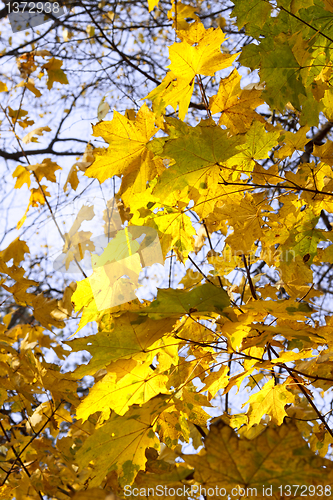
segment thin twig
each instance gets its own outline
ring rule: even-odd
[[[243,253],[242,255],[242,259],[245,266],[245,268],[251,292],[253,298],[256,300],[258,299],[252,280],[250,273],[250,270],[247,263],[246,257]]]

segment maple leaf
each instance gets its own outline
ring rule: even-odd
[[[30,175],[29,170],[25,167],[19,165],[15,170],[12,175],[14,179],[16,177],[15,189],[19,189],[26,183],[28,188],[30,187],[31,183]]]
[[[167,290],[160,289],[155,300],[143,311],[151,317],[156,319],[166,317],[173,315],[177,316],[185,314],[189,312],[192,314],[208,313],[212,311],[219,313],[229,305],[229,299],[227,294],[224,290],[209,283],[196,287],[191,290],[175,290],[171,289]]]
[[[234,228],[234,232],[225,240],[229,245],[238,252],[241,251],[245,254],[248,254],[251,250],[254,243],[262,235],[261,222],[262,217],[261,210],[264,210],[264,204],[257,205],[255,198],[250,194],[246,193],[245,197],[241,196],[238,202],[236,196],[231,200],[223,205],[219,211],[221,216],[228,220],[230,225]]]
[[[107,367],[107,374],[98,382],[94,386],[90,391],[88,396],[84,399],[77,409],[77,417],[86,420],[89,416],[97,411],[101,411],[100,422],[104,421],[108,419],[112,410],[121,415],[125,415],[131,405],[137,404],[142,405],[160,393],[168,394],[169,391],[166,386],[168,379],[168,375],[159,373],[150,366],[153,360],[155,353],[151,353],[150,357],[146,356],[147,362],[141,364],[133,360],[118,360]]]
[[[321,160],[331,166],[333,166],[333,142],[331,141],[326,141],[326,143],[321,146],[315,145],[314,148],[313,154],[321,158]]]
[[[140,109],[134,122],[115,111],[112,121],[100,123],[95,126],[93,135],[96,137],[101,136],[109,143],[109,148],[104,153],[96,152],[95,156],[95,160],[93,164],[85,174],[89,177],[97,177],[102,182],[115,175],[119,176],[136,170],[141,164],[142,160],[144,162],[148,152],[146,146],[152,136],[159,130],[155,128],[154,115],[145,104]],[[152,159],[152,155],[148,154],[148,158]]]
[[[244,314],[237,319],[237,321],[225,321],[221,330],[226,336],[230,338],[230,343],[233,349],[237,351],[242,344],[243,340],[251,333],[253,317],[251,313],[247,314],[244,310]]]
[[[219,28],[215,29],[211,28],[206,31],[202,23],[196,21],[186,33],[184,42],[176,43],[169,47],[169,57],[171,61],[169,67],[172,72],[179,78],[191,81],[197,73],[209,76],[213,76],[215,72],[229,66],[237,56],[233,56],[221,53],[220,47],[226,37]],[[190,46],[197,43],[195,47]]]
[[[15,301],[18,305],[26,306],[27,304],[31,305],[31,299],[35,297],[35,295],[26,292],[27,289],[32,286],[37,286],[38,282],[29,279],[24,277],[25,272],[24,268],[15,266],[8,267],[4,260],[0,258],[0,271],[5,275],[11,278],[16,281],[12,286],[8,286],[4,284],[5,280],[1,280],[1,285],[4,289],[13,294]]]
[[[280,141],[286,143],[273,155],[277,158],[284,158],[292,155],[296,151],[303,151],[304,146],[310,141],[306,136],[309,130],[309,127],[303,127],[295,133],[287,132],[281,136]]]
[[[241,77],[235,68],[232,73],[226,78],[221,80],[218,92],[216,96],[212,96],[209,103],[212,114],[219,112],[222,113],[219,120],[219,124],[225,125],[233,134],[246,132],[255,118],[259,119],[259,115],[253,110],[265,102],[260,98],[261,90],[240,90],[240,83]]]
[[[91,475],[88,479],[89,487],[98,486],[106,475],[112,471],[116,471],[121,485],[132,484],[138,472],[144,469],[146,461],[145,451],[147,447],[159,449],[159,442],[153,429],[153,425],[161,412],[169,406],[163,397],[158,396],[141,407],[133,407],[123,418],[114,413],[109,420],[95,431],[84,443],[76,455],[76,460],[80,468],[87,467],[91,461]]]
[[[8,90],[7,86],[4,82],[0,82],[0,92],[7,92]]]
[[[163,169],[160,162],[154,160],[154,155],[147,149],[147,145],[151,138],[159,130],[155,126],[155,116],[144,103],[133,120],[132,120],[115,111],[112,121],[101,122],[95,126],[93,135],[97,137],[102,136],[109,145],[107,150],[96,149],[94,152],[95,162],[86,170],[85,176],[98,178],[101,183],[115,175],[120,177],[123,174],[122,186],[123,192],[134,186],[134,192],[139,192],[146,186],[147,182]]]
[[[48,132],[52,130],[51,129],[49,126],[43,126],[45,127],[40,127],[36,129],[35,129],[26,135],[22,140],[25,144],[27,144],[31,142],[38,142],[38,140],[34,137],[37,136],[42,136],[44,132]]]
[[[179,102],[179,117],[182,121],[185,118],[193,90],[195,76],[199,74],[213,76],[215,72],[230,66],[238,55],[222,54],[220,48],[225,39],[225,37],[220,28],[216,29],[212,28],[205,30],[203,24],[196,20],[188,30],[182,32],[182,42],[173,44],[169,49],[170,71],[166,76],[161,85],[147,95],[146,98],[154,101],[164,109],[168,104],[172,106],[176,112],[177,105]],[[196,44],[193,48],[192,44]]]
[[[51,182],[56,182],[55,171],[56,171],[62,168],[55,162],[51,161],[51,159],[47,158],[40,163],[35,165],[29,165],[29,170],[34,172],[36,175],[38,179],[38,181],[40,181],[44,178],[45,178]]]
[[[294,227],[292,231],[290,231],[289,237],[283,245],[283,249],[288,249],[292,250],[293,256],[301,256],[302,258],[306,255],[310,256],[306,260],[311,264],[315,255],[316,255],[318,242],[326,239],[325,232],[316,228],[319,218],[311,209],[300,213],[297,222],[295,221]],[[288,263],[292,257],[291,256],[287,260]]]
[[[193,455],[181,455],[187,464],[195,468],[194,478],[204,488],[225,488],[226,493],[231,493],[232,489],[247,488],[257,488],[256,498],[266,499],[266,487],[272,487],[272,498],[281,498],[279,486],[291,484],[317,485],[321,483],[323,471],[327,466],[326,478],[332,469],[331,461],[317,456],[311,451],[294,423],[284,424],[280,427],[270,426],[265,428],[258,436],[253,439],[239,438],[233,429],[219,419],[211,425],[209,433],[205,440],[205,451],[201,456]]]
[[[12,243],[11,242],[5,250],[0,253],[0,257],[5,263],[12,259],[15,266],[19,265],[24,258],[25,254],[30,252],[29,248],[25,241],[20,240],[18,236]]]
[[[206,121],[202,120],[196,127],[174,139],[170,139],[166,142],[162,152],[163,157],[174,159],[175,164],[171,166],[161,174],[156,185],[153,190],[153,195],[161,197],[165,197],[166,190],[169,192],[182,189],[188,186],[210,189],[211,185],[215,185],[218,181],[220,171],[219,164],[227,160],[234,155],[237,155],[237,147],[243,140],[239,138],[229,138],[227,132],[219,127],[211,120]]]
[[[47,366],[47,370],[44,363],[37,363],[37,375],[39,380],[41,380],[43,387],[52,394],[52,397],[56,402],[61,401],[66,401],[75,407],[79,404],[79,400],[77,393],[77,381],[73,379],[70,373],[66,373],[64,374],[60,372],[60,367],[56,365]]]
[[[70,184],[71,187],[75,192],[79,184],[79,179],[77,173],[78,171],[75,165],[73,166],[72,166],[65,183],[63,188],[64,192],[66,192],[68,188],[68,184]]]
[[[32,306],[34,310],[34,315],[35,319],[41,323],[47,329],[51,330],[52,326],[59,328],[64,327],[64,322],[56,318],[56,316],[58,309],[57,299],[47,299],[42,293],[32,298]]]
[[[137,221],[145,226],[152,227],[158,231],[160,243],[164,258],[170,250],[170,248],[175,248],[181,254],[184,261],[185,261],[189,252],[193,250],[194,246],[194,240],[195,230],[189,216],[181,210],[174,210],[170,209],[158,212],[150,217],[143,219],[133,219],[133,222]]]
[[[173,20],[173,26],[178,32],[178,36],[182,39],[182,30],[187,30],[191,28],[190,24],[186,21],[189,19],[193,19],[197,22],[199,19],[195,12],[199,9],[196,8],[189,5],[184,4],[181,2],[177,2],[177,4],[173,3],[171,8],[168,12],[168,18]]]
[[[51,196],[47,189],[45,185],[41,185],[40,187],[31,189],[30,192],[29,204],[28,205],[25,213],[18,223],[17,225],[17,229],[21,229],[20,228],[24,223],[26,219],[26,214],[28,213],[30,206],[34,207],[38,207],[38,205],[42,205],[41,206],[45,204],[45,199],[47,196]],[[23,181],[21,177],[20,182]],[[25,176],[24,179],[26,179]]]
[[[240,29],[247,24],[247,31],[250,33],[257,34],[258,30],[264,26],[267,18],[271,12],[272,8],[270,4],[259,0],[251,0],[246,4],[241,0],[235,0],[234,3],[235,7],[233,8],[232,15],[237,18],[237,25],[239,29]]]
[[[37,97],[41,97],[42,93],[36,88],[34,84],[33,79],[29,79],[28,81],[23,81],[18,84],[17,87],[21,87],[21,86],[25,87],[30,91]]]
[[[150,12],[158,5],[159,1],[160,0],[148,0],[148,2],[149,12]]]
[[[248,401],[249,407],[247,414],[249,421],[248,425],[251,426],[255,424],[259,424],[262,417],[265,413],[271,417],[273,423],[280,425],[283,423],[284,418],[287,414],[284,407],[294,401],[294,395],[286,388],[285,384],[280,385],[276,385],[273,378],[264,385],[258,393],[251,395]],[[246,402],[243,406],[247,404]]]
[[[252,171],[255,165],[255,160],[268,158],[270,150],[277,145],[280,135],[280,131],[276,130],[271,132],[266,132],[264,124],[263,124],[258,121],[254,121],[250,128],[245,135],[245,140],[242,144],[237,146],[238,153],[231,157],[226,163],[226,167],[235,167],[235,172],[240,171],[246,173]]]
[[[112,362],[121,359],[129,359],[137,353],[149,353],[149,347],[164,335],[171,332],[175,319],[171,318],[164,318],[160,320],[152,319],[146,316],[127,311],[119,317],[115,317],[109,313],[105,314],[99,323],[99,334],[75,339],[67,343],[73,351],[85,350],[92,354],[92,358],[88,365],[79,366],[75,373],[78,378],[88,374],[94,374],[99,370],[104,368]]]
[[[47,86],[49,90],[53,87],[54,82],[58,82],[62,84],[67,84],[69,83],[66,75],[62,69],[61,68],[63,64],[63,61],[56,59],[53,56],[49,61],[49,62],[43,65],[41,69],[46,69],[48,74]]]
[[[281,35],[280,39],[263,41],[259,48],[253,44],[244,47],[240,59],[241,64],[245,66],[251,67],[260,65],[260,76],[262,81],[265,81],[265,89],[263,92],[263,96],[269,104],[282,110],[289,101],[293,103],[296,109],[300,108],[300,95],[306,95],[305,90],[303,85],[297,76],[301,68],[294,55],[289,41],[285,40]]]
[[[172,449],[179,446],[179,439],[182,438],[188,442],[190,435],[190,430],[189,423],[184,412],[178,409],[176,405],[172,405],[167,408],[160,414],[156,424],[156,430],[158,433],[160,438],[168,447]]]

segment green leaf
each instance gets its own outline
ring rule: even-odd
[[[215,124],[212,120],[202,120],[195,128],[191,128],[189,132],[174,139],[167,140],[163,150],[163,157],[172,159],[176,162],[161,174],[152,194],[163,197],[166,190],[169,192],[181,189],[188,186],[193,187],[199,187],[200,184],[206,183],[208,189],[211,184],[217,184],[218,178],[219,168],[213,169],[214,166],[218,167],[218,164],[225,161],[237,153],[236,147],[244,140],[240,137],[229,137],[228,132]]]
[[[173,318],[164,318],[160,320],[154,320],[146,316],[135,313],[126,312],[120,316],[115,316],[109,313],[104,315],[101,320],[99,326],[99,330],[97,334],[86,337],[77,338],[67,343],[74,352],[85,350],[91,354],[92,358],[88,365],[81,365],[75,372],[75,376],[80,378],[86,375],[93,375],[99,370],[119,359],[129,359],[136,354],[147,351],[149,347],[165,334],[170,332],[176,320]]]
[[[307,94],[300,78],[300,66],[294,56],[288,39],[281,35],[280,37],[263,39],[259,45],[251,44],[243,48],[239,61],[243,65],[254,69],[260,65],[260,77],[262,82],[265,82],[265,89],[262,94],[266,101],[272,108],[278,108],[281,112],[289,101],[298,109],[300,109],[300,96]]]
[[[229,306],[230,301],[228,295],[224,290],[209,283],[195,287],[191,290],[169,289],[159,289],[156,300],[148,307],[143,311],[155,319],[172,316],[177,316],[185,314],[209,314],[213,312],[220,314],[225,308]]]
[[[262,0],[250,0],[245,3],[243,0],[234,0],[235,8],[234,6],[232,13],[232,17],[237,17],[237,25],[239,29],[246,25],[246,33],[252,36],[256,33],[258,28],[262,28],[264,25],[268,16],[271,13],[272,7],[269,2],[266,2]]]

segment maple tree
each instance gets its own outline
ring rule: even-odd
[[[55,138],[46,148],[28,149],[52,131],[52,123],[37,125],[23,106],[27,90],[37,99],[47,98],[48,93],[71,84],[64,53],[56,55],[35,43],[29,52],[16,54],[21,77],[0,82],[4,134],[16,141],[17,151],[0,151],[4,159],[19,162],[11,171],[17,193],[29,192],[28,207],[16,222],[21,235],[0,252],[3,318],[1,325],[0,498],[104,499],[118,497],[159,496],[158,485],[166,486],[164,496],[207,496],[242,498],[329,497],[333,486],[332,443],[332,321],[330,276],[333,268],[332,240],[333,148],[330,136],[333,120],[332,78],[333,6],[332,0],[234,0],[214,27],[206,25],[202,2],[162,4],[161,0],[149,0],[145,9],[168,20],[174,38],[161,35],[157,45],[164,59],[153,87],[139,95],[144,101],[134,108],[114,110],[112,120],[105,119],[109,110],[105,95],[100,101],[92,131],[99,147],[92,147],[87,136],[85,152],[73,165],[55,157],[78,156],[78,152],[54,151]],[[26,270],[33,242],[23,236],[32,216],[45,209],[63,241],[62,255],[56,262],[83,274],[76,282],[67,282],[60,296],[53,296],[36,274]],[[102,215],[107,246],[101,254],[96,250],[100,242],[84,226],[97,215],[92,204],[82,205],[72,226],[65,232],[52,202],[60,188],[73,203],[81,185],[86,191],[87,181],[104,185],[114,181],[114,200],[107,200]],[[158,289],[156,298],[124,300],[136,278],[144,269],[157,234],[154,257],[168,262],[170,286]],[[120,57],[118,64],[134,65],[114,42],[112,27],[102,26],[84,2],[77,2],[91,22],[85,33],[103,47],[113,48]],[[70,353],[89,352],[90,362],[64,368]],[[245,69],[258,72],[259,83],[242,84]],[[247,37],[240,49],[227,44],[231,34]],[[76,333],[63,341],[73,317],[80,318]],[[92,277],[84,271],[84,255],[91,255]],[[33,76],[39,67],[39,80],[47,76],[41,93]],[[184,271],[179,283],[173,275],[176,264]],[[114,20],[101,1],[102,19]],[[55,28],[67,21],[56,19]],[[55,135],[63,142],[71,138]],[[145,79],[150,71],[140,70]]]

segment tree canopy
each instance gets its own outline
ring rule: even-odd
[[[108,500],[119,498],[272,498],[331,497],[333,485],[332,443],[333,327],[332,289],[333,263],[333,89],[333,0],[257,0],[165,2],[161,0],[98,2],[88,0],[64,2],[65,14],[26,30],[9,34],[8,3],[2,9],[0,88],[3,234],[0,256],[0,400],[0,499]],[[156,288],[152,279],[163,264],[166,275]]]

